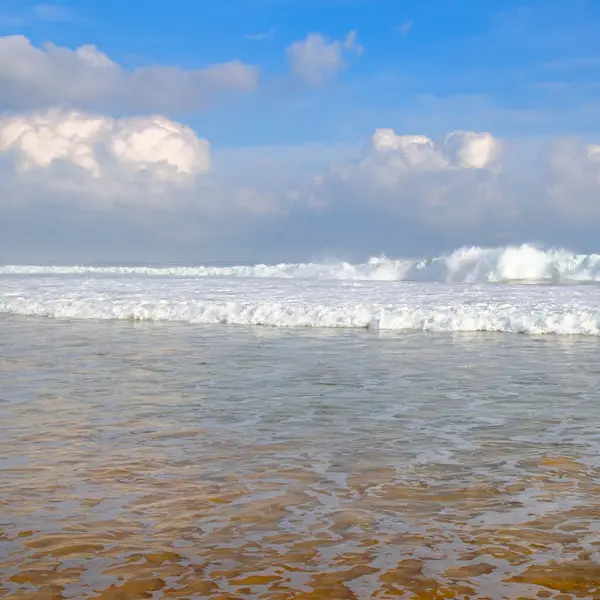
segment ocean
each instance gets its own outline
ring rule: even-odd
[[[447,256],[419,261],[375,258],[359,265],[340,262],[219,267],[0,266],[0,596],[8,598],[174,598],[245,599],[490,598],[600,598],[600,256],[524,247],[495,249],[465,248]]]

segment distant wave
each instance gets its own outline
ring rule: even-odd
[[[443,256],[422,260],[392,259],[385,257],[374,257],[365,262],[354,264],[343,262],[259,264],[250,266],[211,267],[207,266],[185,267],[134,267],[116,266],[104,267],[82,266],[0,266],[0,275],[130,275],[147,276],[269,278],[374,281],[421,281],[457,283],[538,283],[571,284],[600,282],[600,254],[577,254],[561,249],[544,250],[531,245],[526,245],[495,248],[465,247]]]

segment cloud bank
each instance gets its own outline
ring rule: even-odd
[[[229,167],[227,150],[219,153],[219,168],[213,172],[210,143],[188,127],[163,117],[113,118],[85,112],[53,109],[0,117],[0,175],[3,181],[0,208],[6,224],[17,218],[31,222],[41,216],[63,222],[65,213],[82,228],[103,228],[94,215],[102,213],[112,229],[104,232],[108,239],[121,227],[139,228],[152,239],[177,245],[182,239],[197,248],[213,247],[217,257],[226,243],[230,251],[278,260],[281,256],[305,258],[325,250],[363,255],[376,253],[433,255],[461,244],[495,245],[529,240],[571,245],[596,241],[596,219],[600,214],[600,146],[574,139],[557,140],[539,148],[535,154],[522,154],[518,141],[501,140],[486,132],[457,131],[437,141],[423,135],[402,135],[390,129],[376,129],[356,158],[334,161],[315,172],[293,176],[294,166],[274,152],[270,160],[250,148],[244,161],[237,155],[236,167]],[[127,258],[127,242],[123,242],[123,258]]]
[[[258,85],[259,69],[236,60],[195,70],[185,70],[178,67],[156,65],[128,71],[92,45],[84,45],[74,50],[47,43],[43,48],[34,47],[24,35],[0,37],[0,110],[27,110],[56,105],[67,105],[102,111],[119,107],[138,112],[159,112],[184,111],[206,108],[219,94],[254,90]]]

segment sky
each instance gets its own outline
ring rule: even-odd
[[[600,3],[593,0],[226,0],[215,2],[192,0],[66,1],[62,4],[0,0],[0,263],[204,263],[360,260],[383,253],[391,257],[437,256],[463,246],[499,246],[526,243],[600,253]]]

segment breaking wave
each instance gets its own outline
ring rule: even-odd
[[[374,281],[422,281],[456,283],[544,283],[563,284],[600,282],[600,254],[576,254],[564,249],[543,250],[532,245],[526,245],[496,248],[464,247],[444,256],[422,260],[390,259],[386,257],[374,257],[365,262],[354,264],[343,262],[259,264],[252,266],[212,267],[208,266],[184,267],[137,267],[115,266],[109,267],[75,266],[0,266],[0,275],[76,275],[80,274],[191,277],[218,277],[304,279]]]
[[[474,306],[463,306],[448,310],[443,307],[413,307],[381,308],[358,304],[341,306],[289,305],[278,303],[199,303],[195,304],[175,303],[169,306],[162,303],[116,304],[89,301],[71,302],[58,301],[48,304],[8,305],[3,302],[0,311],[14,314],[55,317],[120,320],[175,321],[204,324],[257,325],[276,327],[361,328],[385,330],[447,332],[503,332],[508,333],[576,335],[600,335],[600,311],[543,310],[535,311],[506,307],[490,306],[485,308]]]
[[[333,299],[291,300],[242,299],[237,301],[217,300],[203,300],[187,297],[168,300],[151,296],[129,295],[125,298],[105,297],[60,298],[10,297],[0,300],[0,313],[17,315],[75,319],[155,321],[183,322],[197,324],[255,325],[286,328],[359,328],[396,331],[460,332],[497,332],[530,334],[579,335],[600,336],[600,310],[590,306],[556,302],[526,301],[517,297],[505,300],[494,298],[469,299],[460,297],[425,301],[416,297],[413,301],[400,300],[383,304],[366,300],[351,301],[347,298]]]
[[[273,327],[358,328],[404,331],[458,332],[505,332],[509,333],[600,336],[600,286],[575,284],[600,282],[600,255],[577,255],[564,250],[542,250],[531,245],[494,249],[462,248],[446,256],[421,261],[393,260],[383,257],[355,265],[341,262],[220,267],[34,267],[0,266],[0,313],[73,319],[171,321],[205,324],[258,325]],[[509,285],[528,282],[574,285]],[[506,285],[484,285],[488,283],[502,283]]]

